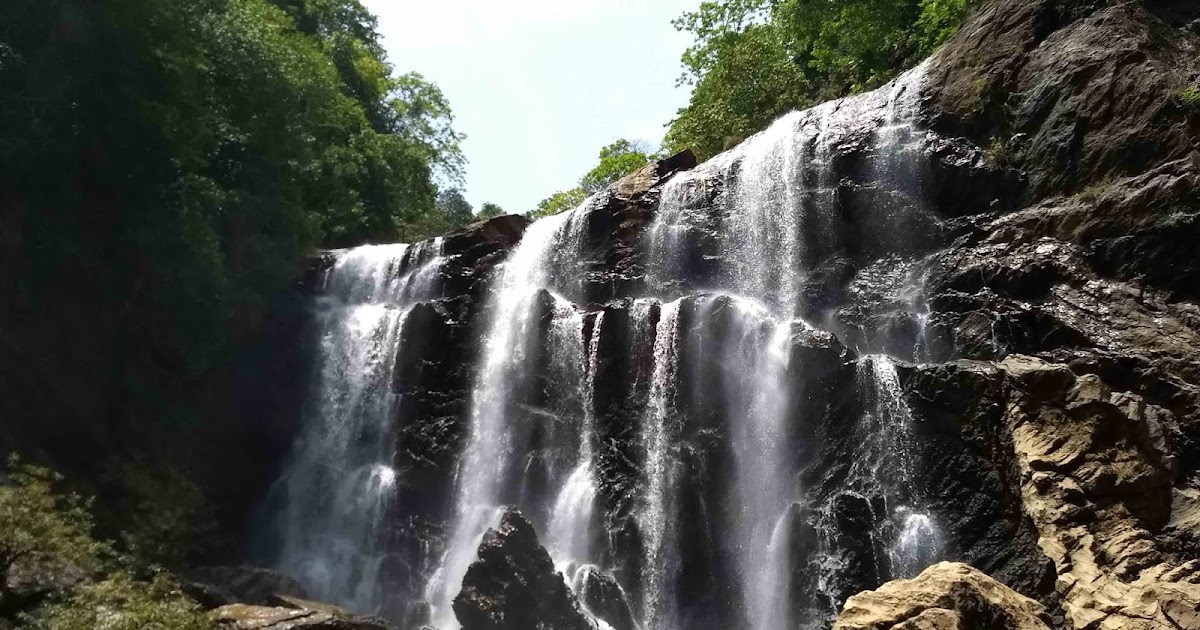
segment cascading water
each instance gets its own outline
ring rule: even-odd
[[[595,479],[593,447],[592,440],[595,422],[594,395],[599,349],[604,313],[600,312],[594,317],[590,341],[585,359],[586,363],[585,376],[581,379],[583,404],[582,422],[577,434],[579,443],[577,463],[555,501],[552,512],[547,545],[560,563],[586,563],[591,557],[590,540],[597,489]]]
[[[873,422],[866,431],[866,440],[877,442],[876,462],[887,461],[891,463],[891,470],[880,470],[877,464],[868,474],[869,482],[878,485],[888,505],[888,517],[897,533],[888,546],[891,574],[896,577],[913,577],[936,559],[941,552],[941,536],[931,516],[924,511],[920,489],[913,484],[913,461],[912,415],[903,397],[894,361],[885,355],[869,355],[860,362],[860,374],[870,389],[874,404],[868,416]]]
[[[674,482],[670,449],[674,443],[672,437],[674,383],[677,366],[677,342],[681,302],[677,300],[661,307],[653,348],[653,371],[646,413],[642,420],[641,433],[647,482],[643,508],[640,512],[638,522],[644,537],[643,570],[642,580],[644,617],[646,628],[669,628],[675,618],[670,593],[673,577],[678,571],[678,563],[668,549],[675,524],[671,507]]]
[[[324,293],[317,303],[319,340],[318,366],[312,403],[289,467],[277,487],[285,502],[277,521],[283,546],[276,560],[279,569],[298,578],[313,595],[367,613],[375,612],[382,600],[376,573],[383,554],[383,529],[391,507],[396,474],[392,467],[395,454],[393,372],[400,348],[399,339],[410,305],[437,296],[437,268],[441,261],[441,239],[413,245],[366,246],[335,253],[336,261],[327,274]]]
[[[919,319],[919,286],[901,287],[908,263],[888,267],[905,252],[906,222],[921,197],[921,175],[912,164],[927,138],[913,121],[923,69],[917,69],[883,90],[786,115],[761,134],[662,186],[651,225],[640,234],[645,290],[638,296],[618,295],[602,305],[585,303],[600,291],[589,274],[604,262],[586,259],[590,230],[604,231],[607,216],[593,222],[593,199],[574,211],[536,221],[495,271],[486,304],[463,449],[457,461],[450,521],[439,557],[420,559],[437,569],[419,577],[438,629],[458,628],[451,606],[486,529],[495,525],[504,507],[514,503],[535,523],[556,565],[579,595],[593,572],[619,577],[640,608],[641,630],[740,628],[775,630],[823,627],[844,598],[847,585],[912,574],[940,557],[944,543],[913,479],[913,419],[874,319],[843,320],[860,284],[864,294],[903,294]],[[371,576],[391,501],[394,398],[390,388],[406,306],[434,291],[424,280],[436,258],[398,246],[343,252],[331,275],[319,389],[324,406],[299,446],[288,484],[295,502],[281,567],[318,586],[313,593],[370,612],[380,598]],[[849,498],[878,550],[874,575],[850,579],[839,500]],[[597,400],[597,379],[618,342],[629,357],[620,406]],[[845,441],[829,479],[804,478],[821,445],[803,442],[812,437]],[[843,373],[852,390],[849,402],[822,399]],[[843,163],[849,142],[865,157],[848,182]],[[848,217],[848,199],[880,200],[867,215]],[[851,328],[857,334],[847,351],[835,338]],[[697,488],[699,475],[705,475],[718,488]],[[619,493],[602,484],[622,474]],[[602,470],[607,457],[627,468]]]
[[[791,339],[791,321],[776,322],[761,305],[738,299],[736,319],[718,359],[723,365],[728,417],[746,419],[732,429],[731,441],[737,462],[736,487],[743,504],[737,512],[738,562],[751,629],[760,630],[789,627],[787,596],[789,584],[786,528],[779,527],[797,493],[789,475],[788,448],[788,346]]]
[[[575,278],[563,269],[573,262],[568,255],[578,247],[583,226],[574,210],[543,219],[530,226],[516,249],[499,270],[499,280],[489,303],[490,321],[472,399],[469,435],[456,477],[454,526],[441,562],[425,591],[434,608],[434,621],[444,630],[458,627],[450,605],[474,556],[479,542],[486,529],[496,524],[505,503],[515,495],[519,500],[527,483],[518,482],[518,488],[509,487],[509,480],[519,475],[518,462],[526,453],[518,453],[516,418],[530,402],[535,359],[543,345],[543,331],[539,324],[540,295],[552,300],[549,373],[558,383],[583,380],[582,317],[570,302],[551,291]],[[586,512],[595,493],[589,466],[578,474],[567,475],[563,509]],[[576,553],[587,546],[576,538],[581,524],[561,524],[558,544],[568,547],[563,553]],[[558,400],[543,401],[544,408],[567,416],[586,417],[586,412],[558,409]],[[576,445],[585,436],[579,426],[568,436],[552,429],[552,439],[567,439]]]
[[[792,319],[797,313],[813,313],[819,305],[807,303],[803,286],[816,261],[834,247],[838,238],[833,140],[870,111],[884,110],[875,137],[878,157],[874,171],[920,198],[912,173],[903,172],[907,153],[923,140],[912,122],[915,98],[924,70],[920,67],[893,84],[882,107],[863,98],[834,102],[781,118],[767,130],[692,171],[672,179],[663,189],[657,217],[648,234],[650,291],[668,297],[698,289],[717,291],[734,307],[733,323],[701,355],[721,366],[720,379],[735,466],[734,559],[741,585],[743,618],[755,630],[793,628],[789,516],[794,502],[804,498],[792,475],[798,465],[789,449],[789,428],[805,420],[790,415],[789,369],[803,371],[804,365],[788,366],[792,325],[808,326]],[[660,382],[659,370],[667,369],[665,343],[677,333],[660,322],[655,348],[656,376],[649,405],[652,431],[642,433],[650,456],[642,517],[646,542],[643,582],[646,628],[673,629],[669,590],[678,562],[663,529],[677,520],[666,498],[670,451],[661,447],[665,392],[674,391],[672,382]],[[900,535],[888,544],[892,574],[904,574],[938,556],[937,535],[931,518],[914,504],[900,505],[900,495],[910,501],[915,495],[895,488],[911,479],[908,469],[884,471],[873,468],[857,474],[860,483],[880,488],[893,500],[894,512],[885,518]],[[887,444],[880,444],[890,458],[904,459],[910,446],[906,437],[911,417],[903,403],[893,363],[883,356],[863,359],[880,402],[869,414]],[[715,241],[716,270],[707,269],[707,257],[696,254]],[[703,323],[716,300],[703,297],[697,319]],[[710,198],[718,210],[715,220],[705,203]],[[697,334],[706,340],[714,334],[702,329]],[[903,220],[889,215],[884,224]]]

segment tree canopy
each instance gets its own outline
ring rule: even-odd
[[[691,147],[703,160],[767,126],[771,121],[788,111],[879,86],[916,63],[953,34],[973,0],[711,0],[673,22],[677,29],[691,34],[696,41],[683,55],[684,74],[680,82],[694,87],[690,100],[670,125],[663,143],[671,152]]]
[[[23,368],[7,373],[0,387],[0,414],[13,419],[34,413],[9,440],[41,446],[80,467],[99,458],[81,450],[156,440],[154,431],[230,416],[216,408],[239,343],[260,330],[270,304],[295,284],[302,257],[314,249],[429,237],[447,224],[439,215],[438,192],[461,182],[464,160],[448,103],[438,87],[419,75],[395,73],[379,44],[374,17],[356,0],[40,0],[7,3],[0,31],[0,272],[7,296],[0,308],[0,362]]]
[[[637,170],[649,162],[651,150],[642,143],[619,139],[602,148],[599,153],[597,166],[584,175],[577,186],[571,189],[557,192],[541,201],[535,209],[528,212],[526,216],[532,219],[548,216],[577,207],[590,195],[599,192],[622,177]]]
[[[487,219],[508,214],[499,205],[489,202],[484,202],[475,216],[479,219]]]

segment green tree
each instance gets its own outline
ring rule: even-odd
[[[451,229],[455,229],[471,222],[474,215],[474,210],[472,206],[465,198],[459,188],[449,188],[439,193],[437,204],[437,210],[444,217]]]
[[[231,410],[230,377],[239,347],[262,329],[269,306],[293,287],[305,255],[316,248],[392,240],[433,227],[438,188],[461,177],[463,159],[449,107],[438,87],[416,74],[394,73],[377,40],[374,20],[357,0],[55,0],[13,3],[0,26],[0,198],[1,282],[10,298],[0,310],[6,360],[29,368],[0,382],[0,416],[34,413],[12,437],[15,445],[37,445],[82,478],[97,478],[108,454],[176,448],[161,459],[178,461],[185,474],[223,474],[219,458],[190,446],[188,437],[203,431],[248,430]]]
[[[541,201],[534,210],[526,213],[527,218],[534,220],[572,209],[579,206],[589,195],[581,188],[574,188],[566,191],[560,191]]]
[[[487,219],[508,214],[498,205],[491,202],[486,202],[481,205],[480,209],[476,215],[477,219]]]
[[[4,600],[14,573],[31,576],[59,575],[72,572],[86,575],[98,568],[104,547],[91,538],[92,521],[88,501],[73,493],[57,494],[54,487],[62,481],[62,476],[44,468],[24,464],[14,455],[9,457],[6,468],[0,480],[0,601]]]
[[[137,581],[125,572],[116,572],[102,581],[82,584],[28,616],[28,629],[33,630],[93,630],[99,628],[107,630],[211,630],[212,623],[195,602],[182,593],[175,581],[165,574],[154,575],[149,581]]]
[[[624,139],[620,139],[602,148],[599,154],[599,164],[585,175],[580,182],[580,188],[589,194],[598,192],[622,177],[637,170],[649,162],[649,149]]]
[[[536,208],[526,213],[527,218],[535,219],[559,213],[579,206],[589,195],[597,193],[626,175],[638,170],[650,161],[652,152],[644,143],[634,142],[624,139],[619,139],[601,149],[598,156],[598,164],[582,177],[577,187],[563,191],[559,191],[540,202]]]
[[[680,82],[694,86],[691,99],[671,124],[664,143],[672,151],[690,147],[703,159],[763,128],[786,111],[879,86],[916,63],[953,34],[973,0],[716,0],[703,3],[697,11],[686,13],[674,22],[677,29],[692,34],[696,41],[683,55],[684,74]]]

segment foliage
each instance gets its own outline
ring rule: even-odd
[[[136,581],[126,572],[116,572],[103,581],[81,585],[29,616],[28,630],[93,630],[99,628],[106,630],[211,630],[212,623],[196,604],[182,593],[175,581],[165,574],[154,575],[149,582]]]
[[[677,29],[692,34],[696,42],[683,54],[684,75],[680,82],[694,86],[690,101],[671,124],[663,144],[672,151],[690,147],[703,159],[760,130],[787,111],[878,86],[917,62],[953,34],[972,0],[711,0],[674,21]]]
[[[116,489],[111,505],[105,507],[122,513],[122,530],[118,534],[119,549],[137,566],[185,567],[189,554],[204,554],[214,534],[215,523],[204,495],[197,484],[175,467],[149,463],[140,459],[122,460],[114,458],[102,473],[107,486]]]
[[[589,195],[581,188],[574,188],[569,190],[557,192],[540,202],[535,209],[525,214],[527,218],[534,220],[573,209],[583,203]]]
[[[580,205],[589,195],[597,193],[626,175],[638,170],[651,160],[652,151],[642,143],[619,138],[599,151],[597,166],[582,177],[577,187],[563,191],[559,191],[541,201],[535,209],[526,213],[527,217],[533,220],[572,209]]]
[[[508,214],[499,205],[489,202],[484,202],[481,206],[476,215],[476,219],[487,219]]]
[[[35,445],[89,479],[108,455],[187,443],[183,431],[234,423],[227,386],[238,345],[261,328],[270,303],[295,284],[302,257],[316,247],[390,241],[443,228],[436,203],[438,187],[461,178],[463,160],[449,107],[438,88],[417,74],[394,74],[377,40],[374,19],[357,0],[49,0],[8,3],[0,30],[0,248],[4,253],[0,277],[8,298],[0,315],[5,364],[22,366],[0,382],[0,416],[32,415],[8,436],[15,447]],[[198,456],[180,468],[217,465]]]
[[[157,628],[164,630],[209,630],[211,623],[194,602],[183,594],[176,583],[166,574],[155,572],[148,581],[136,581],[127,571],[116,571],[100,581],[93,581],[91,577],[115,560],[110,548],[92,537],[93,522],[89,509],[91,503],[72,492],[61,492],[62,476],[45,468],[23,464],[14,454],[9,458],[0,483],[0,600],[11,576],[30,580],[42,586],[59,584],[64,576],[74,576],[80,581],[74,586],[52,593],[47,603],[24,615],[25,626],[31,630],[91,630],[98,627],[113,630],[139,630]],[[159,527],[170,527],[170,518]]]
[[[44,468],[24,464],[13,454],[8,460],[0,485],[0,600],[7,589],[14,572],[24,575],[55,575],[73,572],[91,573],[99,566],[104,547],[91,538],[92,518],[89,512],[90,503],[74,493],[57,494],[54,487],[62,482],[62,476]]]
[[[456,188],[450,188],[439,193],[437,204],[440,213],[455,228],[465,225],[473,219],[474,213],[473,207],[465,198],[460,190]]]
[[[1176,97],[1177,102],[1182,106],[1184,110],[1194,115],[1200,115],[1200,86],[1190,86],[1177,92]]]
[[[998,166],[1005,167],[1009,166],[1009,154],[1008,143],[998,136],[992,138],[983,153],[986,160]]]
[[[580,182],[580,188],[590,195],[602,190],[622,177],[637,170],[649,162],[649,149],[624,139],[620,139],[602,148],[599,154],[599,164],[585,175]]]

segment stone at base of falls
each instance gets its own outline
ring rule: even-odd
[[[223,566],[201,567],[187,572],[184,576],[188,583],[184,585],[189,594],[204,604],[208,602],[219,603],[238,603],[269,606],[276,604],[276,598],[281,597],[304,599],[310,597],[299,582],[288,576],[273,570],[249,565],[239,566]],[[222,596],[226,601],[220,601]]]
[[[833,626],[834,630],[956,630],[970,628],[986,628],[990,630],[1049,630],[1052,624],[1042,605],[1016,592],[968,565],[958,563],[942,562],[931,566],[914,579],[890,581],[876,590],[863,592],[851,597]]]
[[[539,543],[533,526],[518,510],[505,512],[497,529],[489,529],[484,535],[478,551],[478,560],[470,566],[463,580],[463,588],[453,602],[453,610],[464,630],[591,630],[595,627],[581,610],[575,597],[560,574],[556,572],[550,555]]]
[[[615,578],[602,572],[594,567],[582,568],[583,574],[578,587],[583,605],[596,617],[609,624],[615,630],[637,630],[637,626],[623,590]]]
[[[337,607],[290,598],[281,598],[281,606],[259,606],[243,604],[234,604],[218,608],[211,612],[215,630],[396,630],[391,626],[378,619],[359,617]]]

